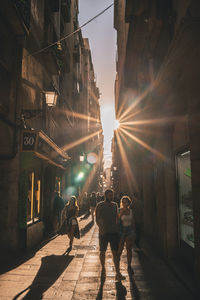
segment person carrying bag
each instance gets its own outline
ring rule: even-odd
[[[69,248],[72,249],[72,246],[74,238],[80,239],[80,234],[78,221],[77,216],[78,216],[79,208],[77,202],[77,200],[75,196],[72,196],[70,200],[65,207],[64,211],[65,217],[64,215],[64,220],[62,228],[62,234],[67,234],[69,238],[70,242],[69,244]]]

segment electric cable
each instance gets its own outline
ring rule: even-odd
[[[103,14],[115,4],[113,3],[107,7],[99,13],[92,18],[76,29],[76,30],[62,38],[51,44],[39,50],[27,55],[26,57],[31,56],[37,55],[38,54],[50,48],[55,45],[72,36],[78,32],[85,26],[89,24],[91,22],[97,18],[101,15]]]

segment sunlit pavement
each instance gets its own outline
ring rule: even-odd
[[[97,228],[91,221],[91,216],[80,220],[80,226],[82,234],[82,238],[74,241],[73,249],[68,255],[66,252],[69,243],[66,235],[54,237],[42,246],[32,257],[0,276],[0,299],[32,299],[36,300],[41,299],[64,299],[68,300],[103,299],[121,299],[119,300],[128,299],[149,300],[153,299],[164,300],[185,300],[194,299],[193,297],[183,285],[167,267],[162,260],[154,257],[144,249],[141,253],[134,252],[133,261],[134,276],[129,276],[127,272],[126,257],[125,250],[122,256],[121,267],[122,274],[126,276],[126,280],[119,282],[115,282],[115,274],[110,250],[107,251],[106,268],[107,269],[105,282],[101,281],[100,270],[100,264],[98,256],[98,232]]]

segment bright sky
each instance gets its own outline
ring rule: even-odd
[[[101,95],[100,101],[101,109],[101,118],[104,134],[104,157],[105,163],[104,167],[110,166],[111,162],[111,141],[113,134],[113,128],[115,116],[114,109],[114,84],[116,72],[116,32],[113,26],[114,19],[113,18],[114,7],[112,6],[110,9],[82,29],[83,37],[89,39],[94,69],[96,76],[97,86],[99,87]],[[80,26],[114,2],[111,0],[79,0],[79,24]]]

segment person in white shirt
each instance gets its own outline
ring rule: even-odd
[[[120,210],[119,214],[120,222],[120,240],[118,252],[120,257],[124,248],[124,244],[126,244],[127,255],[128,271],[128,272],[133,274],[133,270],[131,266],[132,256],[132,252],[133,244],[135,237],[135,227],[134,216],[133,212],[132,201],[129,196],[124,196],[121,198],[120,205]]]

